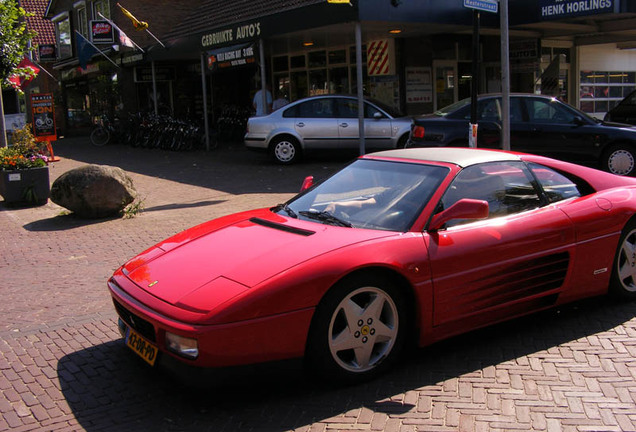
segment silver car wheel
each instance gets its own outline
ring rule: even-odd
[[[624,237],[620,247],[616,261],[616,269],[621,288],[630,293],[636,293],[636,229],[633,229]]]
[[[288,140],[284,139],[275,144],[273,151],[276,160],[282,163],[289,163],[293,161],[296,156],[296,149],[295,144]]]
[[[635,163],[634,158],[631,152],[624,149],[617,149],[610,154],[608,158],[608,168],[611,173],[619,175],[626,175],[630,173],[634,168]]]
[[[333,360],[342,368],[351,372],[365,372],[373,369],[381,363],[390,353],[394,346],[398,333],[399,316],[398,309],[390,295],[378,288],[372,287],[364,287],[356,290],[347,295],[334,310],[329,326],[328,343]]]

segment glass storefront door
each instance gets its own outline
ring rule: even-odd
[[[435,80],[434,91],[434,111],[458,101],[457,68],[457,61],[434,61],[433,64]]]

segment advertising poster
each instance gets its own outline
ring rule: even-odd
[[[406,103],[432,103],[433,99],[432,84],[432,69],[429,67],[406,67],[405,71],[406,75]]]
[[[38,141],[50,141],[56,139],[55,117],[53,95],[50,93],[43,93],[39,94],[31,94],[31,105],[33,124],[33,134]]]
[[[220,70],[236,67],[245,66],[253,64],[256,62],[255,53],[255,46],[252,42],[247,44],[237,45],[219,49],[208,52],[207,58],[208,68],[213,72]]]
[[[108,21],[102,20],[93,20],[90,22],[91,36],[91,41],[95,44],[113,44],[115,40],[114,39],[114,30],[112,26]]]

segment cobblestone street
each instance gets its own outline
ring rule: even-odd
[[[241,144],[227,145],[209,152],[177,153],[112,145],[97,148],[84,138],[68,138],[53,144],[60,161],[50,166],[51,181],[72,168],[89,163],[121,166],[132,178],[145,207],[137,217],[90,220],[77,219],[53,203],[33,208],[8,208],[0,201],[0,431],[398,431],[402,432],[523,430],[544,431],[636,431],[636,302],[620,303],[608,298],[596,298],[473,332],[411,353],[403,364],[378,380],[354,387],[328,388],[310,379],[297,361],[225,370],[194,371],[165,362],[152,370],[124,346],[116,327],[116,316],[106,286],[107,277],[124,261],[164,238],[208,219],[251,208],[272,206],[294,195],[307,174],[321,179],[346,163],[347,159],[311,159],[288,168],[275,165],[264,155],[247,152]]]

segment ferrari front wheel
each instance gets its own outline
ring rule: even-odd
[[[610,292],[619,297],[632,299],[636,299],[636,221],[630,221],[625,228],[620,238],[619,244],[615,256],[610,287]]]
[[[370,277],[356,277],[335,287],[323,300],[316,311],[308,344],[307,356],[311,367],[321,375],[337,382],[356,382],[369,379],[385,370],[396,361],[404,345],[406,329],[406,322],[404,298],[399,288],[386,278]]]

